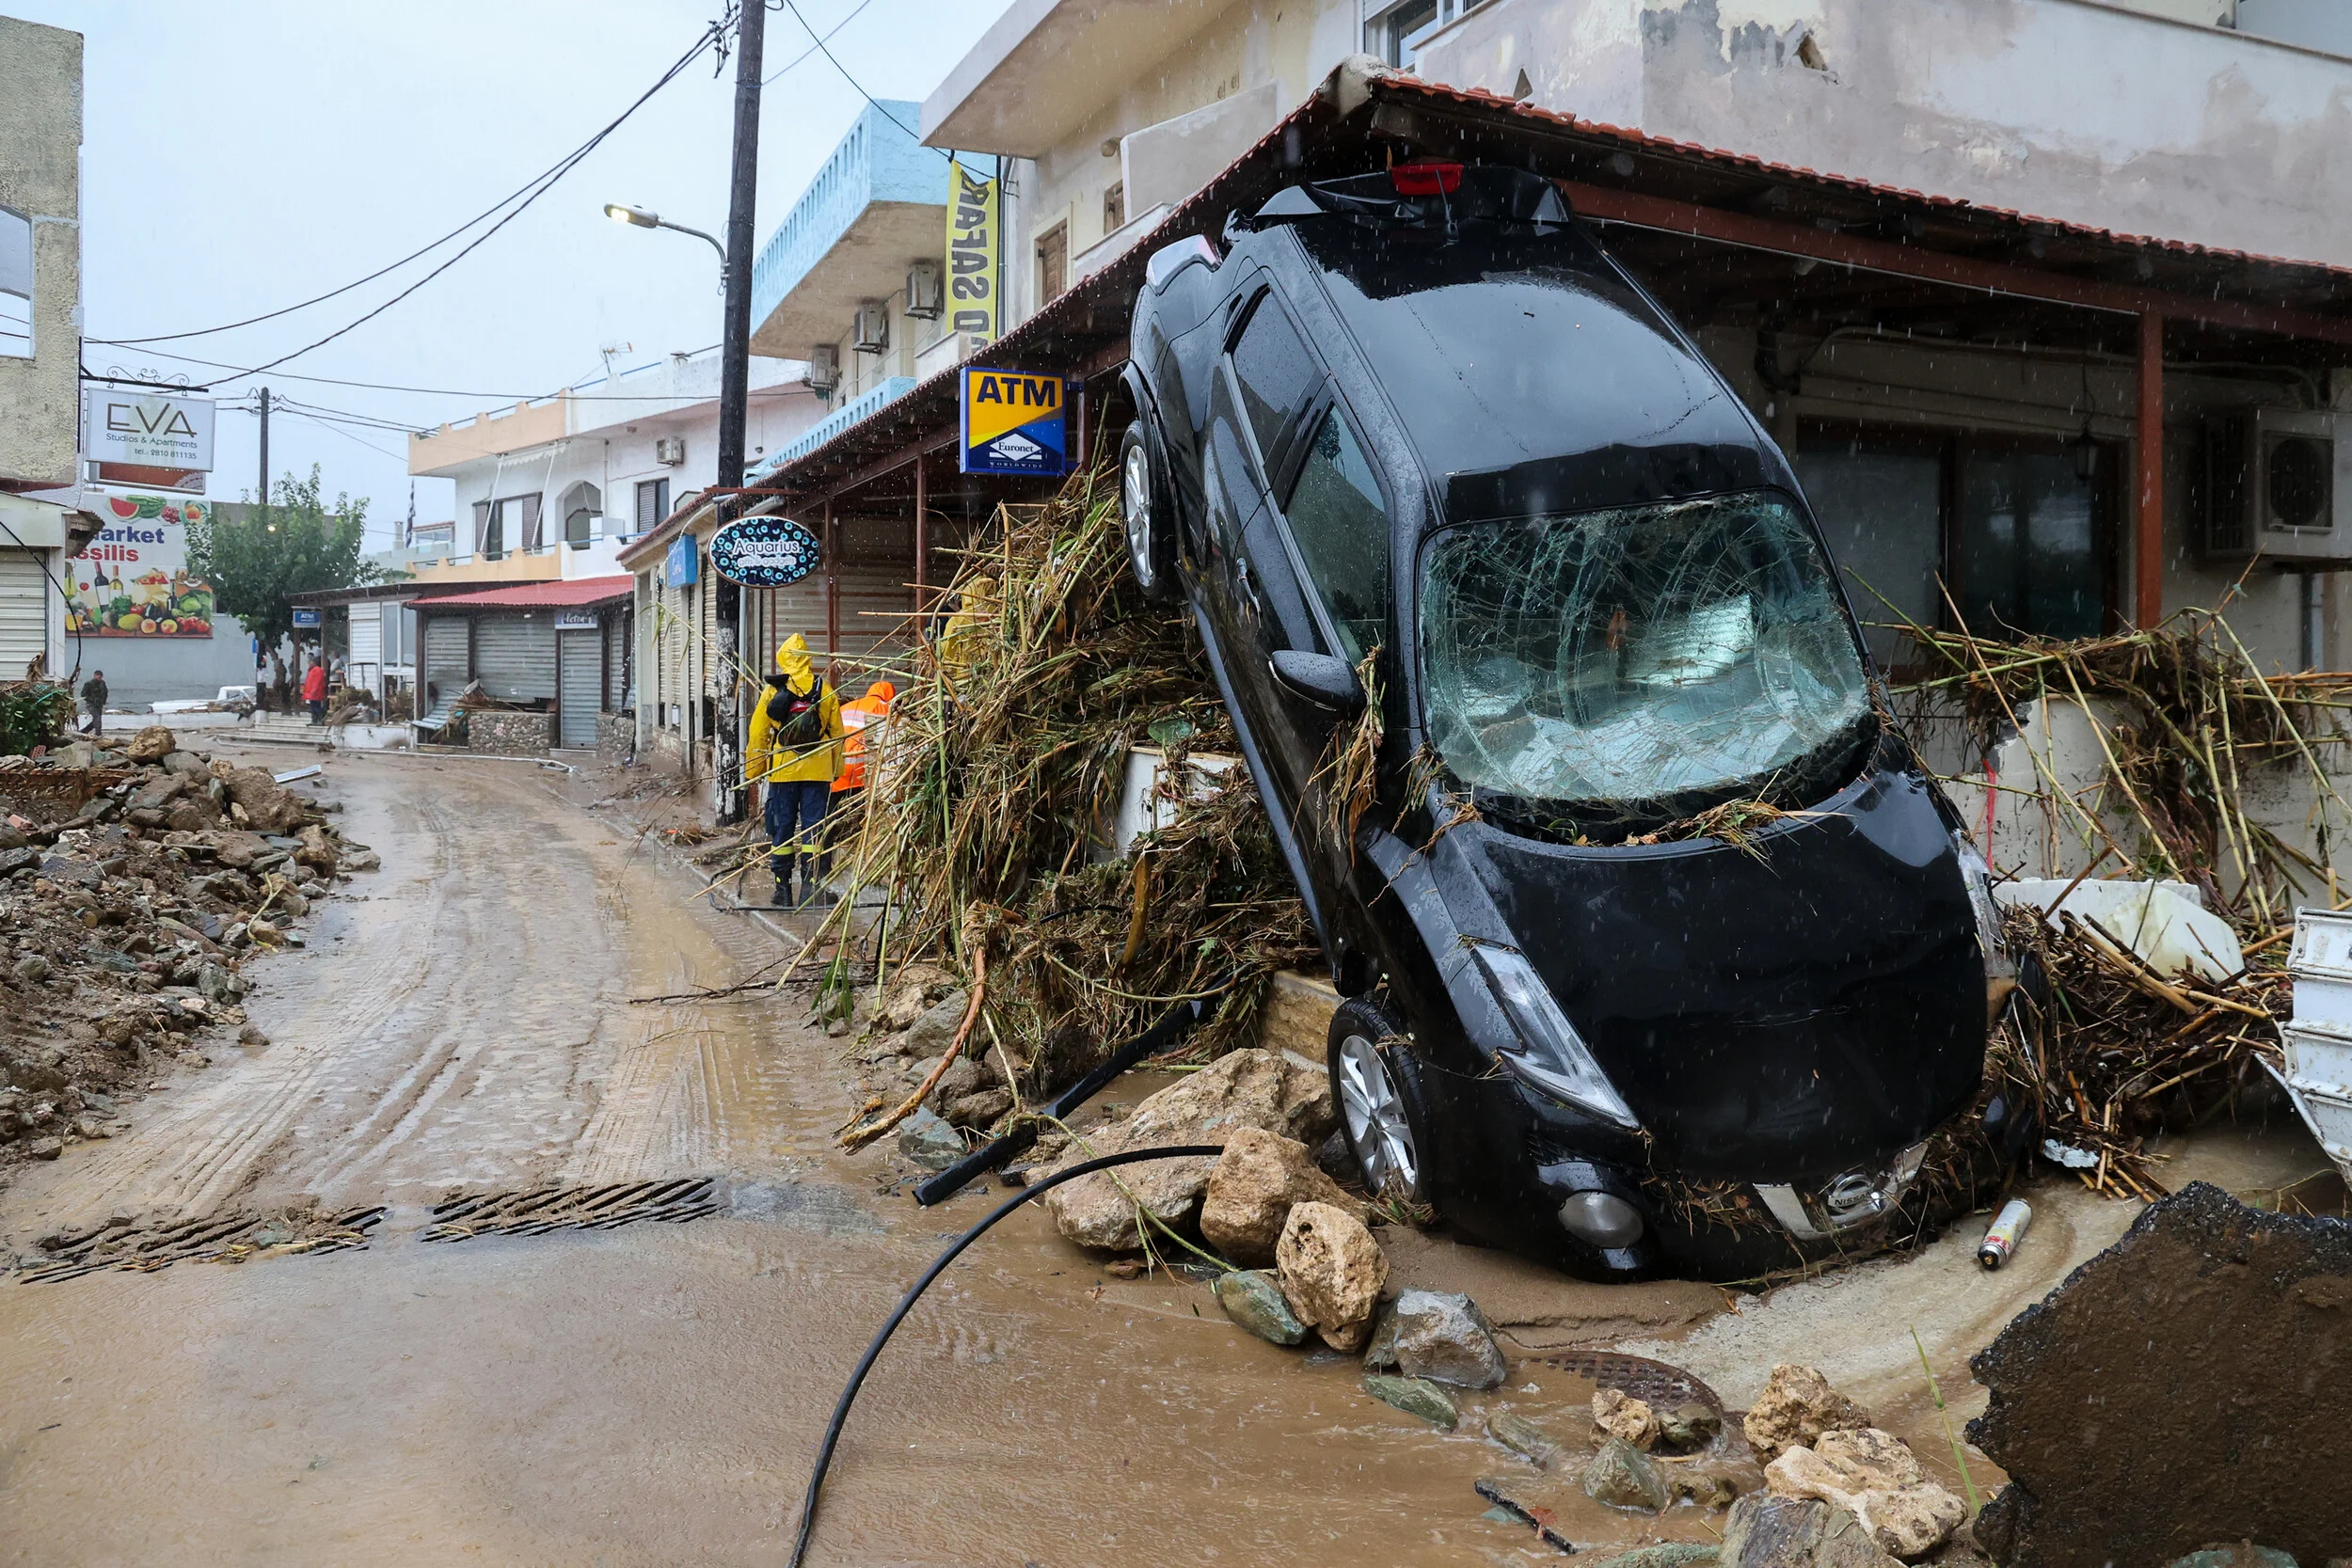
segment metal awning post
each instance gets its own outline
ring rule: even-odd
[[[2163,342],[2164,316],[2151,309],[2139,315],[2135,470],[2134,625],[2141,630],[2154,626],[2163,617],[2163,419],[2164,409]]]
[[[914,462],[914,599],[915,639],[922,641],[927,608],[926,598],[929,580],[928,498],[926,467],[922,454],[918,452]]]

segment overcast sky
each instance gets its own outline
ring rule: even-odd
[[[251,0],[0,0],[0,9],[86,35],[83,247],[86,337],[128,338],[209,327],[288,305],[354,280],[472,217],[577,147],[652,85],[720,13],[719,0],[344,0],[331,6]],[[424,427],[597,373],[604,345],[630,343],[623,366],[716,344],[721,330],[714,255],[699,239],[614,225],[600,211],[612,198],[718,233],[725,218],[734,67],[715,80],[707,58],[691,67],[520,217],[410,298],[338,341],[259,377],[223,379],[213,496],[233,500],[255,485],[258,420],[241,412],[257,382],[310,405]],[[875,97],[921,100],[1006,6],[994,0],[794,0],[849,72]],[[763,244],[865,103],[837,69],[809,49],[809,36],[780,0],[768,13],[757,231]],[[273,470],[322,469],[326,488],[370,499],[370,547],[387,546],[409,501],[404,440],[397,432],[332,426],[297,416],[272,417]],[[87,346],[92,372],[221,373],[163,356],[166,350],[246,367],[302,346],[358,317],[450,254],[446,249],[385,279],[287,317],[219,336],[139,347]],[[418,480],[419,520],[449,518],[454,500],[449,481]],[[294,373],[495,395],[390,392],[294,379]]]

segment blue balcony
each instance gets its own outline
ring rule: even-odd
[[[765,477],[819,447],[912,389],[917,384],[914,377],[898,376],[887,378],[805,431],[748,471],[746,483],[757,486]]]
[[[859,300],[887,297],[901,291],[908,263],[921,257],[939,258],[945,251],[948,164],[942,152],[918,145],[913,128],[919,122],[921,104],[905,101],[884,101],[863,111],[759,254],[753,274],[753,353],[805,359],[812,344],[834,342],[846,334]]]

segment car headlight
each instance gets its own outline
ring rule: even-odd
[[[2016,967],[2003,934],[2001,911],[1993,895],[1988,863],[1963,834],[1955,831],[1952,840],[1975,919],[1978,939],[1986,976],[1988,1029],[1999,1021],[2001,1011],[2017,987]]]
[[[1503,1069],[1540,1092],[1632,1130],[1640,1124],[1523,955],[1513,950],[1478,944],[1471,949],[1480,972],[1518,1037],[1518,1048],[1499,1051],[1497,1060]]]

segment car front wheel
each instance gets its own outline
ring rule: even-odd
[[[1166,485],[1154,458],[1146,425],[1140,419],[1129,424],[1120,445],[1120,460],[1121,517],[1134,578],[1148,600],[1164,601],[1174,595],[1170,530],[1173,520],[1165,502]]]
[[[1372,1193],[1413,1203],[1423,1202],[1422,1163],[1407,1099],[1411,1091],[1410,1064],[1398,1059],[1406,1049],[1396,1027],[1375,1006],[1358,998],[1343,1004],[1334,1016],[1328,1036],[1327,1059],[1333,1095],[1343,1132]]]

